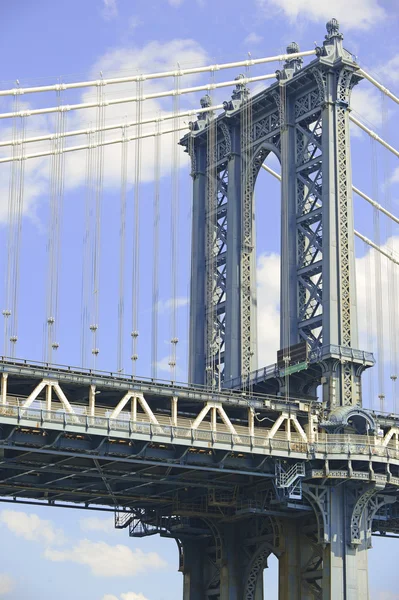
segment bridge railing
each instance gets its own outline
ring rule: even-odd
[[[0,407],[0,420],[15,423],[21,427],[28,427],[34,429],[53,428],[76,432],[98,431],[98,435],[106,435],[117,438],[132,438],[144,436],[151,439],[159,439],[176,442],[181,441],[184,445],[188,442],[194,446],[204,442],[208,445],[221,445],[249,452],[259,450],[272,454],[287,453],[303,454],[306,459],[316,455],[326,456],[336,454],[349,456],[360,455],[371,458],[374,456],[399,460],[399,448],[397,441],[389,442],[385,447],[377,436],[344,435],[331,435],[325,434],[316,442],[310,443],[291,435],[289,440],[282,431],[277,437],[269,437],[267,428],[255,430],[255,435],[250,435],[240,431],[235,434],[225,431],[216,431],[206,427],[210,423],[205,423],[199,428],[193,429],[189,423],[173,425],[143,421],[133,421],[129,419],[113,419],[102,416],[91,416],[83,414],[70,414],[61,410],[51,411],[38,408],[23,408],[19,406],[6,405]]]

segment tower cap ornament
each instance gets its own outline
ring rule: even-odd
[[[296,42],[291,42],[286,48],[287,55],[288,54],[298,53],[300,50],[299,46]]]
[[[335,36],[341,36],[339,29],[339,23],[337,19],[333,18],[327,22],[326,27],[328,35],[326,35],[326,39],[328,39]]]

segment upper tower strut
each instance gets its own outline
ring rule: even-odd
[[[275,153],[281,164],[281,284],[280,345],[289,352],[290,346],[305,341],[313,363],[313,377],[304,372],[295,392],[313,394],[318,384],[323,384],[323,398],[328,409],[361,403],[360,375],[365,368],[373,364],[372,355],[358,350],[357,314],[349,128],[350,97],[352,89],[361,79],[358,66],[349,52],[343,48],[343,38],[336,19],[327,22],[327,33],[322,47],[317,49],[317,58],[302,69],[302,58],[288,59],[282,70],[276,73],[277,82],[252,98],[239,77],[231,101],[224,103],[225,112],[216,119],[211,113],[201,114],[182,141],[191,156],[194,193],[190,325],[190,354],[189,377],[192,383],[217,383],[245,377],[256,368],[256,269],[254,188],[259,169],[270,152]],[[290,55],[299,51],[298,45],[292,42],[286,50]],[[210,139],[214,148],[209,152]]]

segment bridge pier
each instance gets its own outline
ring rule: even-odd
[[[330,543],[324,548],[323,557],[323,573],[322,596],[323,600],[356,600],[360,598],[365,600],[369,599],[368,578],[368,566],[366,525],[367,509],[361,514],[359,524],[360,538],[355,544],[351,538],[351,525],[356,497],[354,497],[351,489],[346,485],[328,488],[329,496]]]
[[[255,524],[255,520],[245,521],[212,527],[211,535],[205,539],[189,538],[181,540],[183,548],[183,600],[252,600],[264,600],[264,596],[263,571],[267,566],[267,558],[272,552],[271,546],[263,541],[254,541],[254,524],[262,535],[258,536],[262,540],[266,538],[262,530],[262,522],[260,518]],[[268,517],[264,517],[263,522],[269,522]]]

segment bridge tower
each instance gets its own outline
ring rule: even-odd
[[[358,348],[357,315],[349,129],[350,93],[361,78],[352,54],[345,49],[337,21],[333,18],[327,25],[327,34],[315,60],[302,69],[302,58],[288,59],[282,70],[276,73],[277,82],[250,100],[245,83],[239,79],[231,100],[225,103],[225,113],[216,119],[211,112],[201,114],[183,141],[192,159],[193,196],[193,218],[189,378],[192,383],[203,384],[221,381],[222,386],[244,378],[256,369],[256,261],[253,193],[258,172],[269,153],[275,153],[281,164],[281,287],[280,346],[289,355],[290,347],[303,342],[317,375],[303,373],[302,382],[290,386],[291,393],[314,394],[317,386],[323,384],[323,400],[329,409],[361,404],[361,372],[374,361]],[[292,54],[300,50],[293,42],[286,50]],[[210,102],[209,96],[202,100],[204,106]]]
[[[191,158],[193,185],[193,216],[189,378],[192,383],[230,387],[239,380],[242,385],[256,367],[256,264],[254,188],[259,170],[269,153],[275,153],[281,164],[281,306],[280,346],[289,365],[290,347],[302,343],[307,352],[309,367],[289,384],[290,393],[316,398],[316,388],[321,385],[326,418],[338,421],[341,413],[361,406],[361,373],[373,363],[372,354],[358,350],[358,341],[349,121],[351,90],[361,79],[353,55],[344,48],[338,22],[334,18],[327,23],[327,33],[315,59],[304,68],[295,43],[288,45],[287,54],[294,54],[276,74],[277,82],[250,99],[243,75],[239,77],[231,100],[224,103],[225,113],[216,118],[211,112],[201,113],[182,142]],[[366,513],[362,508],[376,491],[348,482],[338,487],[310,486],[306,492],[307,500],[314,509],[314,519],[281,520],[281,550],[266,549],[279,555],[281,600],[317,599],[330,600],[368,599],[367,562],[368,539],[363,534],[353,537],[354,522],[361,532]],[[236,526],[231,524],[218,534],[226,554],[222,558],[217,599],[264,599],[263,585],[259,576],[263,558],[256,563],[258,571],[252,578],[254,585],[241,588],[238,582],[241,549],[247,542]],[[184,600],[194,600],[205,597],[203,580],[207,575],[196,558],[186,568]],[[254,567],[258,550],[245,567],[249,573]],[[285,377],[279,377],[279,392],[284,393]],[[187,560],[195,555],[194,547],[187,547]],[[207,96],[202,99],[202,106],[211,106],[211,99]]]

